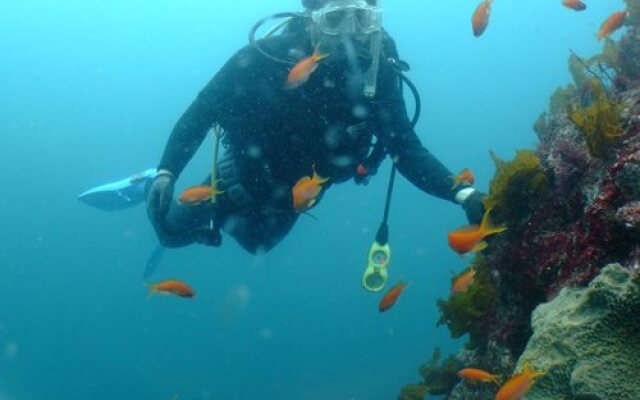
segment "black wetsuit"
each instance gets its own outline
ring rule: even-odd
[[[423,146],[410,126],[399,77],[387,59],[397,57],[394,41],[385,34],[375,98],[371,99],[363,97],[361,85],[357,90],[351,90],[348,66],[326,60],[322,62],[306,83],[295,89],[284,88],[290,67],[267,58],[250,45],[241,49],[222,68],[202,91],[175,125],[158,168],[170,171],[177,177],[183,170],[214,124],[219,124],[226,132],[223,142],[227,146],[220,165],[220,188],[227,192],[219,196],[219,204],[214,207],[209,202],[196,206],[173,204],[164,221],[154,226],[164,246],[182,246],[196,241],[214,245],[219,244],[218,226],[232,235],[244,248],[253,253],[270,249],[280,241],[291,228],[299,215],[293,210],[291,189],[301,177],[311,175],[313,165],[320,176],[330,178],[325,190],[332,184],[351,180],[356,174],[357,165],[366,159],[375,137],[384,144],[389,154],[396,159],[399,172],[425,192],[454,202],[455,191],[451,190],[450,172]],[[260,45],[269,53],[284,59],[293,48],[301,54],[309,54],[313,49],[306,35],[286,33],[260,41]]]

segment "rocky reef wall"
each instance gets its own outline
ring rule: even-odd
[[[468,336],[469,340],[457,356],[440,363],[431,362],[422,366],[421,373],[425,381],[411,385],[417,393],[402,392],[400,400],[422,399],[432,385],[449,399],[494,399],[497,388],[491,385],[468,385],[455,377],[457,367],[481,368],[506,378],[521,370],[526,358],[537,371],[543,369],[548,373],[536,382],[526,399],[623,399],[640,398],[638,387],[621,385],[620,379],[637,383],[639,360],[627,358],[621,342],[628,342],[628,352],[640,353],[638,342],[640,337],[638,304],[631,294],[640,263],[640,20],[632,19],[620,41],[605,40],[602,53],[588,58],[571,53],[568,64],[574,82],[552,94],[548,110],[539,117],[533,127],[539,139],[538,148],[518,151],[513,160],[501,160],[493,156],[497,169],[484,205],[493,209],[492,216],[496,224],[508,226],[508,231],[490,239],[489,247],[473,259],[470,267],[476,271],[476,278],[466,291],[439,301],[441,316],[439,323],[448,327],[454,337]],[[590,330],[572,331],[570,323],[585,325],[590,318],[598,319]],[[447,390],[432,379],[427,386],[427,377],[447,380]],[[640,0],[628,0],[629,9],[640,9]],[[624,315],[631,319],[635,311],[635,322],[624,323]]]

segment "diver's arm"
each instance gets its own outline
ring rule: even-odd
[[[452,190],[452,173],[433,154],[423,147],[414,131],[404,133],[400,133],[391,140],[388,148],[390,153],[395,161],[400,173],[416,186],[422,190],[430,194],[440,198],[458,203],[456,199],[456,194],[460,189]]]
[[[377,111],[380,136],[397,166],[399,172],[417,187],[426,192],[437,197],[454,202],[460,202],[455,199],[458,190],[451,190],[452,185],[451,172],[430,152],[422,145],[414,130],[410,126],[404,101],[401,96],[386,102],[380,103]]]
[[[213,124],[215,120],[214,108],[205,98],[209,96],[206,88],[183,114],[174,127],[164,150],[158,169],[169,171],[176,177],[182,172],[186,165],[191,159],[206,136],[209,129]]]
[[[233,83],[238,77],[238,59],[246,50],[242,49],[232,57],[226,63],[198,95],[174,126],[157,169],[167,170],[178,177],[191,159],[205,138],[210,128],[218,121],[218,117],[229,107],[228,103],[232,97],[231,90]]]

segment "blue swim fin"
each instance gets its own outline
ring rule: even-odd
[[[149,185],[157,173],[157,168],[150,168],[139,173],[118,181],[98,186],[84,192],[78,196],[79,200],[88,205],[106,211],[114,211],[129,208],[138,204],[146,200],[146,196]]]
[[[157,245],[154,249],[149,257],[145,266],[143,274],[143,278],[146,279],[150,277],[156,273],[162,260],[165,248],[161,245]]]

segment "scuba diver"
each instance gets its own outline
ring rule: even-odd
[[[403,96],[404,71],[407,65],[399,59],[394,41],[382,27],[380,0],[302,0],[304,13],[289,13],[275,17],[288,16],[279,34],[253,40],[257,26],[252,30],[251,43],[233,55],[199,94],[174,126],[156,171],[144,174],[148,217],[162,245],[166,247],[180,247],[195,243],[216,246],[221,244],[220,229],[232,237],[251,254],[265,253],[283,239],[301,214],[317,204],[330,186],[353,179],[358,183],[365,183],[388,154],[393,161],[393,167],[417,187],[430,195],[461,205],[471,223],[479,223],[484,212],[483,194],[469,186],[452,187],[451,172],[422,145],[414,130],[416,119],[410,121]],[[176,181],[214,125],[222,128],[224,151],[204,185],[215,186],[215,200],[181,204],[173,199]],[[292,69],[304,62],[309,63],[306,75],[294,85],[287,84]],[[297,190],[315,189],[301,206]]]

